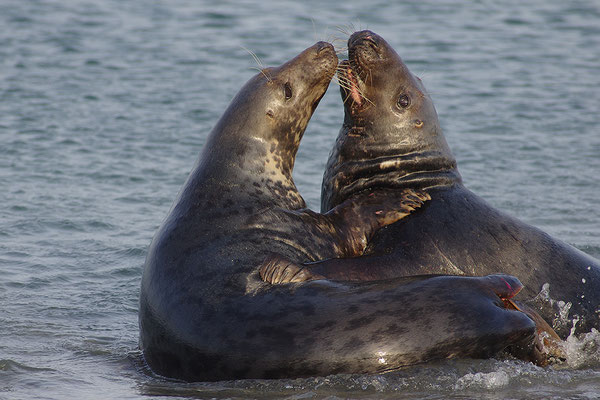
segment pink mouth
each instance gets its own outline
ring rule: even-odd
[[[348,66],[347,69],[347,76],[350,82],[351,86],[350,90],[350,94],[355,103],[359,105],[363,104],[362,103],[362,97],[359,92],[358,89],[358,83],[354,75],[350,66]]]

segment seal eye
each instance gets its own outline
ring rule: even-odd
[[[292,97],[292,90],[290,85],[289,82],[286,82],[284,86],[284,89],[285,99],[288,100]]]
[[[397,103],[398,107],[403,108],[407,108],[410,104],[410,99],[408,95],[403,94],[403,95],[400,96]]]

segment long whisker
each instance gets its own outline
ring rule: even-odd
[[[268,82],[272,82],[272,78],[270,77],[266,74],[264,69],[261,69],[257,67],[250,67],[250,69],[256,70],[260,72],[267,80]]]
[[[266,68],[260,59],[254,52],[249,49],[245,47],[240,45],[240,47],[246,51],[252,56],[254,60],[262,70],[263,69]]]
[[[314,19],[311,17],[310,19],[312,23],[314,34],[314,38],[316,43],[318,40],[318,36]]]
[[[245,47],[240,45],[240,47],[249,53],[253,58],[259,67],[260,68],[252,67],[250,68],[255,69],[262,73],[262,75],[266,78],[268,82],[272,82],[272,78],[267,75],[264,70],[266,69],[263,63],[259,57],[252,51]]]
[[[363,98],[373,106],[376,107],[375,103],[363,95],[361,94]]]
[[[337,77],[336,77],[338,84],[343,87],[349,90],[352,90],[353,85],[349,80]]]
[[[337,25],[335,28],[341,33],[349,37],[354,30],[354,27],[352,23],[351,23],[347,25]]]
[[[344,85],[344,87],[351,88],[351,83],[345,76],[341,76],[339,73],[333,76],[341,85]]]
[[[353,88],[357,91],[360,96],[372,105],[375,106],[375,103],[365,96],[364,92],[361,90],[359,86],[355,86],[345,77],[340,77],[338,74],[334,75],[334,81],[341,87],[347,90],[348,94],[344,102],[345,103],[348,97],[351,96],[351,92]]]
[[[337,41],[341,40],[340,39],[336,37],[334,33],[330,33],[327,37],[327,41],[333,44]]]
[[[351,87],[346,84],[346,83],[339,80],[338,78],[334,78],[334,81],[341,87],[345,89],[350,92],[351,91]]]

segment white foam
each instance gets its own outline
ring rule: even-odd
[[[478,372],[476,373],[469,373],[458,379],[454,387],[455,390],[462,390],[468,388],[475,388],[492,389],[505,387],[509,384],[510,378],[507,372],[500,370],[502,371],[495,371],[487,373]]]

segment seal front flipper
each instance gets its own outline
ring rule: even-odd
[[[344,280],[350,275],[362,274],[363,270],[371,265],[371,261],[353,258],[362,255],[370,239],[378,229],[393,223],[407,216],[432,198],[425,191],[407,189],[402,191],[399,198],[389,196],[383,192],[371,193],[362,193],[342,203],[324,215],[315,214],[309,211],[301,213],[301,217],[309,218],[326,219],[322,225],[328,226],[337,243],[335,247],[337,258],[299,265],[286,258],[276,254],[269,256],[259,268],[259,275],[263,281],[273,284],[277,284],[315,280],[327,278]],[[316,266],[321,269],[327,274],[322,274],[315,271]],[[345,260],[349,262],[347,272],[344,264]]]
[[[428,193],[420,190],[406,189],[401,192],[399,197],[393,197],[388,195],[387,191],[383,190],[375,192],[362,192],[343,202],[325,214],[332,222],[337,229],[339,246],[338,257],[341,258],[361,256],[375,233],[379,229],[396,222],[418,209],[427,201],[431,199]]]

